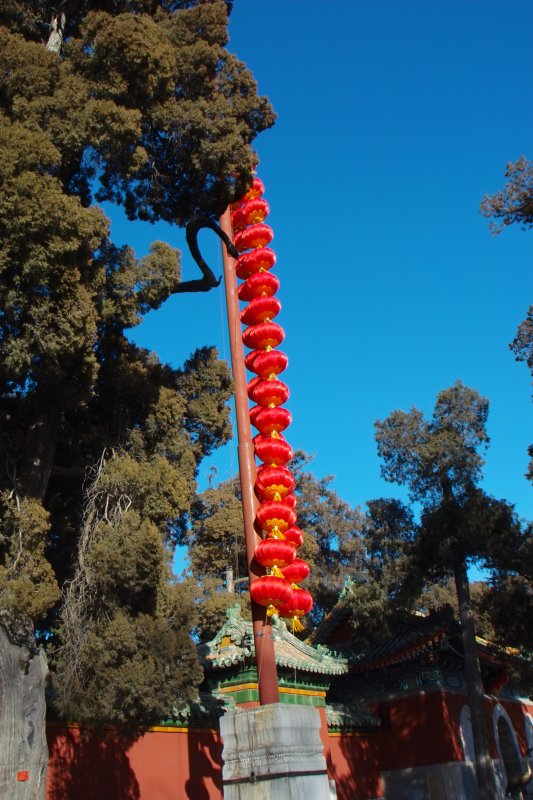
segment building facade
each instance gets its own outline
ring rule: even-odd
[[[459,628],[450,614],[435,614],[398,623],[387,640],[363,651],[353,650],[349,611],[340,603],[318,630],[312,643],[299,641],[281,620],[273,627],[281,703],[313,706],[318,710],[329,776],[338,800],[476,800],[471,728]],[[215,639],[198,649],[206,676],[198,702],[175,712],[169,720],[140,736],[124,736],[110,730],[89,731],[75,726],[49,724],[50,764],[46,800],[218,800],[222,797],[222,747],[218,721],[227,708],[258,705],[258,692],[251,623],[242,618],[238,607],[232,607]],[[510,778],[526,772],[528,748],[533,748],[533,704],[508,682],[515,655],[478,639],[478,651],[486,690],[485,701],[491,754],[502,799]],[[523,796],[533,798],[531,783]]]

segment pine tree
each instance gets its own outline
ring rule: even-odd
[[[527,624],[533,611],[533,568],[532,564],[533,546],[533,532],[530,524],[517,539],[514,549],[503,552],[496,546],[492,561],[492,591],[484,600],[484,610],[491,615],[497,635],[503,642],[533,653],[533,638],[530,634],[531,626]],[[499,233],[508,226],[519,224],[525,231],[533,226],[533,164],[522,156],[516,162],[507,164],[505,176],[508,180],[503,189],[490,196],[484,196],[481,205],[481,212],[492,221],[490,226],[493,233]],[[533,305],[531,305],[524,320],[520,323],[515,337],[509,346],[517,361],[525,362],[533,377]],[[529,445],[528,452],[530,459],[526,476],[533,484],[533,445]],[[500,222],[499,228],[494,219]]]
[[[310,624],[316,624],[336,603],[347,576],[361,569],[364,562],[364,546],[361,537],[362,513],[341,499],[331,487],[332,477],[318,478],[307,469],[312,459],[300,450],[289,465],[295,479],[295,492],[297,499],[298,524],[304,532],[304,543],[297,553],[310,564],[311,573],[304,586],[311,592],[315,604],[310,616]],[[247,577],[247,572],[242,517],[237,481],[227,481],[203,492],[193,506],[193,520],[188,541],[191,572],[202,588],[201,602],[202,606],[200,635],[207,639],[219,629],[222,611],[237,600],[239,595],[225,593],[226,571],[231,568],[235,578]],[[247,587],[244,581],[236,587],[237,591]]]
[[[521,156],[516,162],[507,163],[505,175],[508,180],[503,189],[491,196],[487,195],[483,198],[480,209],[482,214],[491,220],[490,227],[494,234],[500,234],[507,226],[519,224],[525,231],[533,226],[533,163]],[[519,325],[516,336],[509,346],[518,361],[525,361],[533,377],[533,305],[529,306],[526,317]],[[527,477],[533,484],[533,444],[528,449],[530,460],[528,467]],[[500,221],[499,226],[494,220]]]
[[[361,536],[364,547],[364,558],[358,569],[353,571],[345,601],[350,610],[355,640],[360,647],[387,638],[390,632],[389,623],[406,610],[412,610],[421,582],[421,575],[412,568],[411,552],[417,528],[412,511],[399,500],[379,498],[367,502],[367,509],[362,522]]]
[[[255,157],[250,145],[256,134],[273,123],[273,114],[245,66],[226,50],[228,5],[221,0],[171,2],[152,0],[64,4],[60,15],[48,0],[11,1],[0,8],[0,370],[0,586],[3,702],[12,695],[20,669],[10,647],[27,654],[28,692],[43,686],[45,668],[37,644],[46,642],[52,652],[56,708],[79,719],[145,724],[157,721],[171,702],[186,698],[200,677],[188,631],[195,625],[194,608],[169,571],[173,544],[181,539],[196,489],[195,477],[200,460],[231,435],[226,403],[231,390],[228,370],[210,347],[198,350],[180,370],[161,365],[155,356],[128,342],[125,332],[182,287],[179,252],[159,241],[143,259],[110,241],[108,221],[96,203],[104,200],[123,205],[129,218],[182,225],[201,215],[216,216],[247,187]],[[18,712],[2,722],[0,748],[8,760],[22,751],[35,764],[26,783],[17,785],[18,797],[43,797],[45,761],[43,717],[33,717],[34,743],[24,739],[24,714],[34,714],[22,698]],[[0,795],[9,799],[13,790],[7,769],[0,775]],[[7,733],[16,722],[20,742]]]
[[[517,533],[512,511],[508,504],[489,497],[478,488],[483,462],[481,454],[488,443],[486,428],[489,401],[458,381],[455,385],[439,393],[431,420],[427,421],[419,410],[413,409],[409,412],[395,411],[384,421],[376,423],[376,438],[379,454],[383,461],[382,474],[385,479],[409,487],[411,500],[421,502],[422,510],[419,532],[413,544],[412,561],[416,571],[436,581],[452,575],[454,579],[462,631],[468,696],[471,711],[476,760],[476,771],[480,798],[494,800],[498,797],[491,765],[483,700],[483,688],[475,644],[475,630],[467,567],[470,560],[488,559],[498,546],[504,552],[512,552]]]

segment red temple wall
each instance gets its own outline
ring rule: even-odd
[[[128,739],[109,732],[82,733],[79,728],[50,724],[48,728],[50,759],[47,781],[47,800],[212,800],[222,800],[221,740],[215,730],[154,729],[137,739]],[[380,733],[356,734],[326,734],[324,709],[320,709],[323,739],[329,775],[336,781],[339,800],[364,800],[382,796],[381,772],[463,760],[459,726],[461,708],[468,702],[465,695],[436,691],[397,698],[374,707],[385,723]],[[524,718],[527,713],[533,716],[533,706],[500,701],[512,721],[522,753],[526,750]],[[487,701],[488,728],[493,758],[497,753],[490,722],[496,701]]]
[[[328,764],[328,775],[335,780],[337,790],[338,800],[364,800],[381,796],[380,761],[380,749],[379,734],[335,734],[330,736],[330,752],[331,760]]]
[[[528,716],[533,718],[533,702],[527,705],[519,703],[502,703],[510,718],[517,736],[518,741],[522,754],[525,754],[527,750],[531,745],[526,741],[525,724],[525,717]]]
[[[383,796],[381,772],[445,762],[457,759],[450,737],[443,736],[443,697],[439,691],[427,695],[423,694],[396,699],[392,702],[383,703],[375,708],[384,721],[384,727],[379,733],[330,735],[331,768],[329,773],[336,781],[339,800],[362,800]]]
[[[79,728],[48,725],[48,738],[50,758],[47,780],[47,800],[184,800],[189,797],[198,800],[222,800],[221,747],[221,737],[215,731],[175,729],[156,729],[133,741],[109,732],[82,733]]]
[[[435,691],[430,693],[401,697],[377,705],[374,710],[383,718],[384,726],[378,734],[330,735],[330,762],[328,766],[330,774],[336,780],[339,800],[366,800],[384,795],[380,777],[383,772],[448,763],[464,759],[460,733],[460,713],[467,700],[464,694],[446,693]],[[523,756],[526,751],[524,718],[528,713],[533,716],[533,707],[516,702],[486,700],[489,739],[493,758],[498,758],[491,721],[494,707],[498,701],[506,711],[512,721]]]
[[[527,703],[485,698],[485,705],[490,748],[492,757],[497,759],[498,753],[494,736],[492,721],[495,705],[501,705],[510,717],[523,756],[527,749],[525,731],[525,718],[527,714],[533,716],[533,705]],[[462,694],[449,693],[443,696],[444,729],[451,742],[452,747],[456,754],[454,760],[463,760],[463,755],[459,722],[462,707],[467,704],[467,697]]]

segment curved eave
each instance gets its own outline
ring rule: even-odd
[[[414,644],[408,646],[394,653],[378,658],[366,660],[362,660],[353,664],[350,669],[351,672],[365,672],[383,668],[389,666],[411,660],[416,657],[429,651],[433,650],[445,640],[447,636],[447,629],[445,628],[433,633],[425,639]]]
[[[329,663],[304,661],[287,657],[276,657],[276,666],[288,669],[295,669],[299,671],[314,674],[320,674],[328,676],[336,676],[348,673],[348,666],[346,662],[340,663],[335,662]],[[209,658],[203,661],[203,665],[206,670],[222,670],[237,666],[248,659],[253,658],[254,653],[246,653],[242,652],[229,656],[217,658]]]

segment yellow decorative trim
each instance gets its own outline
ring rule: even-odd
[[[324,691],[310,690],[287,687],[279,687],[279,693],[309,696],[320,697],[326,697],[326,692]],[[248,683],[246,684],[241,684],[233,686],[227,686],[219,689],[219,693],[231,693],[243,690],[252,689],[258,689],[258,683]]]
[[[219,733],[218,729],[210,728],[186,727],[162,726],[153,726],[148,729],[148,732],[160,732],[165,733],[169,732],[176,733],[178,732],[183,733],[199,732],[214,733]]]
[[[106,730],[112,731],[117,730],[112,726],[107,725],[101,726],[83,725],[79,723],[52,721],[47,721],[47,727],[91,730],[96,733],[99,731]],[[220,733],[216,728],[172,726],[152,726],[147,729],[147,732],[193,732]]]
[[[243,684],[231,686],[223,687],[219,689],[219,693],[230,693],[242,690],[251,689],[258,689],[258,683],[246,683],[248,684]]]
[[[326,691],[321,691],[309,690],[286,687],[279,687],[279,692],[281,693],[301,695],[320,697],[326,697]]]

